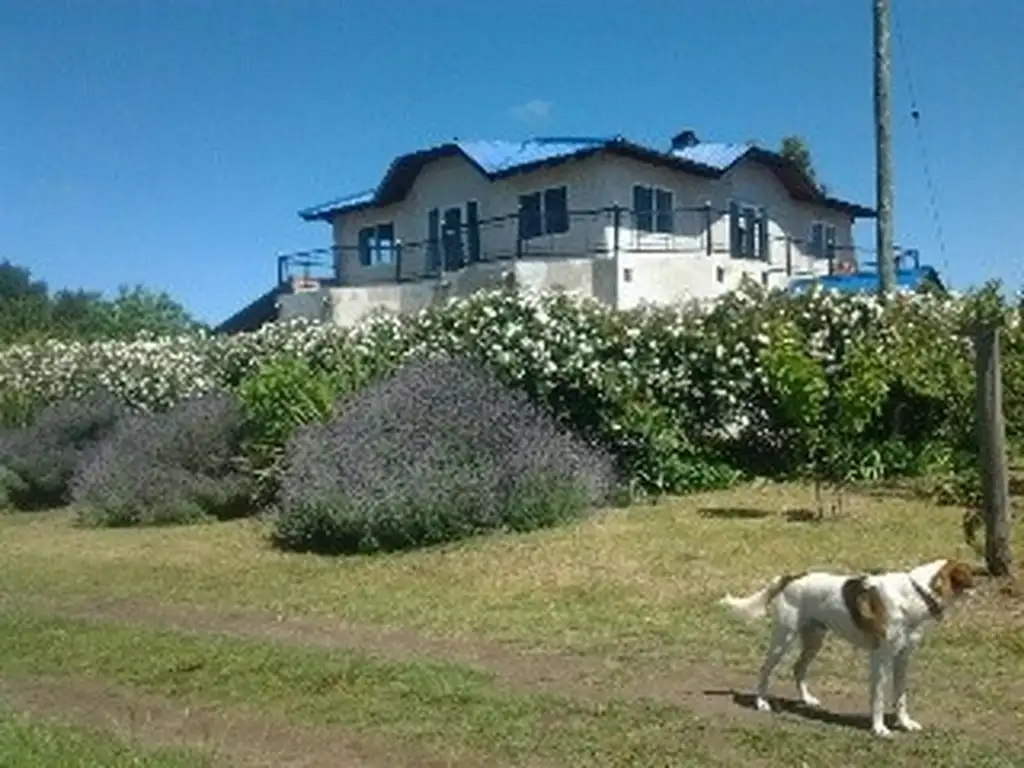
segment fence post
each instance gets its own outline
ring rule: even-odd
[[[619,256],[620,248],[621,217],[622,209],[618,204],[614,204],[612,209],[613,227],[613,256],[617,258]]]
[[[712,256],[714,252],[713,235],[713,213],[711,201],[706,201],[704,208],[704,228],[706,235],[705,251],[707,256]]]
[[[997,577],[1009,575],[1012,563],[1010,543],[1011,531],[1007,461],[1005,441],[1005,426],[1002,405],[1002,389],[998,325],[984,324],[974,329],[976,384],[976,426],[978,438],[982,486],[982,509],[985,528],[985,558],[989,575]]]

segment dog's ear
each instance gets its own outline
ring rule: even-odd
[[[954,561],[948,565],[949,570],[948,575],[951,591],[957,595],[972,591],[976,585],[974,570],[970,565],[961,561]]]

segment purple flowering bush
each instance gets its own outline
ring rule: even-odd
[[[80,398],[65,399],[43,408],[33,422],[26,426],[0,432],[0,494],[10,506],[20,509],[39,509],[61,505],[69,501],[69,485],[79,463],[87,452],[111,434],[127,411],[121,401],[106,391],[98,391]]]
[[[116,430],[81,463],[72,483],[72,495],[80,523],[87,525],[125,526],[129,525],[192,522],[205,519],[234,517],[247,513],[252,483],[250,477],[237,469],[237,457],[244,431],[244,413],[235,396],[220,392],[214,392],[197,398],[185,400],[163,413],[136,412],[120,422]]]
[[[388,551],[437,544],[497,530],[526,531],[574,519],[608,500],[618,481],[614,457],[566,430],[523,392],[507,387],[493,373],[466,359],[438,357],[411,361],[391,377],[375,383],[342,403],[329,423],[301,426],[287,444],[273,540],[282,548],[329,553]]]

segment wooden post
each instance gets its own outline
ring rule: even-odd
[[[1010,543],[1011,531],[1007,459],[1005,441],[1005,426],[1002,405],[1002,391],[999,346],[999,329],[995,325],[976,328],[974,336],[976,380],[976,426],[978,438],[982,487],[982,511],[985,527],[985,557],[989,575],[997,577],[1009,575],[1012,563]]]

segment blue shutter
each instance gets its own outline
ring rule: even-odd
[[[540,192],[526,195],[520,195],[519,200],[519,235],[520,239],[526,240],[542,235],[541,206]]]
[[[480,240],[480,230],[478,204],[476,201],[469,201],[466,205],[467,233],[468,247],[468,258],[471,263],[479,261],[481,257]]]
[[[543,198],[544,230],[545,234],[560,234],[569,231],[569,220],[567,198],[567,189],[565,185],[545,190]]]
[[[741,248],[740,211],[738,203],[730,201],[729,208],[730,239],[729,246],[730,255],[734,258],[742,257]]]
[[[673,209],[674,197],[672,192],[664,190],[657,190],[655,194],[655,208],[656,212],[655,231],[670,234],[674,233],[674,214]]]
[[[439,245],[440,231],[440,221],[439,210],[435,208],[428,212],[427,256],[427,265],[428,271],[433,272],[440,269],[440,249]]]
[[[762,260],[770,262],[770,249],[769,222],[766,210],[762,208],[759,212],[758,217],[758,255]]]
[[[646,232],[652,232],[654,228],[653,213],[653,193],[650,187],[635,185],[633,188],[633,201],[634,227],[637,231]]]

